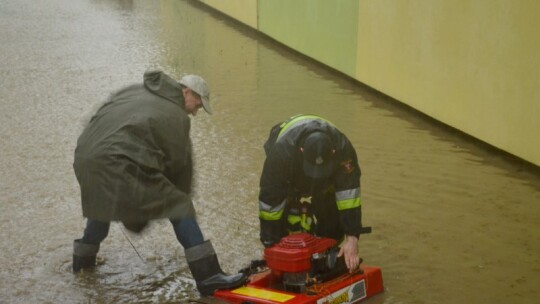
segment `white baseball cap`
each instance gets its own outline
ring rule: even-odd
[[[179,83],[192,90],[200,96],[201,98],[204,110],[209,114],[213,114],[210,105],[210,92],[206,83],[204,79],[198,75],[194,75],[190,74],[191,75],[186,75],[182,77]]]

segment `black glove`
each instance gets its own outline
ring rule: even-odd
[[[275,243],[276,242],[268,241],[261,240],[261,241],[265,248],[267,248],[272,247]]]
[[[283,235],[281,227],[281,221],[272,221],[260,220],[260,239],[263,245],[267,248],[272,246],[280,241]]]

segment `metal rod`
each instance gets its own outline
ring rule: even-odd
[[[122,226],[120,226],[120,230],[121,230],[126,239],[130,244],[136,253],[143,263],[145,263],[144,259],[142,257],[138,251],[129,238],[125,232]]]

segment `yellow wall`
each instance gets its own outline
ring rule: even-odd
[[[200,0],[202,2],[247,25],[257,30],[257,0]]]
[[[396,1],[360,1],[358,25],[357,79],[366,84],[445,123],[503,150],[507,151],[540,166],[540,103],[540,35],[536,32],[540,25],[540,1],[474,0],[444,1],[400,0]]]
[[[540,165],[540,117],[540,36],[536,33],[540,25],[540,1],[534,0],[378,0],[340,0],[338,5],[327,5],[331,2],[308,0],[289,1],[279,0],[202,0],[207,4],[255,28],[288,46],[356,79],[444,123],[534,164]],[[339,45],[339,48],[318,47],[321,40],[325,46]],[[306,26],[306,22],[315,24],[318,30],[314,31],[313,26]],[[358,11],[352,13],[345,8],[353,8]],[[306,38],[315,36],[320,40]],[[284,21],[288,30],[284,30]]]

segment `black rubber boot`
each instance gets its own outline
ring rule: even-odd
[[[76,273],[80,271],[81,269],[94,267],[96,264],[96,256],[99,249],[99,245],[89,244],[82,243],[80,238],[74,241],[73,262],[73,272]]]
[[[222,289],[229,289],[242,286],[247,280],[247,275],[241,273],[234,275],[227,275],[222,271],[213,247],[210,241],[207,241],[203,243],[185,250],[187,261],[192,274],[197,284],[197,288],[202,296],[211,296],[215,290]]]

